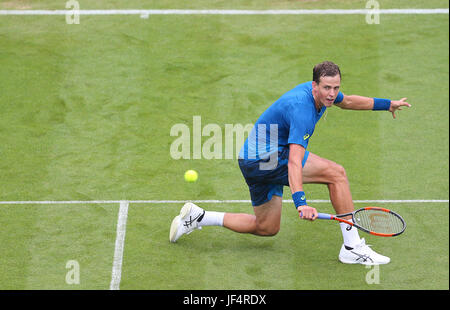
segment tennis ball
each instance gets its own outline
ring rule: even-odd
[[[184,175],[184,177],[185,181],[190,182],[195,182],[198,178],[198,173],[194,170],[187,170]]]

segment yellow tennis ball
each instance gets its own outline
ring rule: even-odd
[[[184,175],[185,181],[190,182],[195,182],[198,178],[198,173],[194,170],[187,170]]]

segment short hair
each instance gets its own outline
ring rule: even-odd
[[[315,81],[318,85],[320,81],[320,78],[325,76],[329,76],[333,77],[337,75],[341,78],[341,73],[339,68],[338,65],[337,65],[330,61],[324,61],[324,62],[317,64],[313,69],[313,81]]]

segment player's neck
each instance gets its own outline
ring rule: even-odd
[[[323,106],[323,105],[317,98],[313,90],[312,93],[314,100],[314,104],[316,108],[317,111],[320,111]]]

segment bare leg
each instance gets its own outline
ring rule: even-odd
[[[325,184],[328,186],[330,198],[333,206],[337,214],[352,212],[354,207],[348,180],[345,171],[343,167],[329,160],[320,157],[312,153],[310,153],[307,161],[303,170],[303,183],[312,183]],[[224,218],[223,225],[230,230],[241,233],[249,233],[264,236],[271,236],[276,234],[280,228],[282,202],[282,198],[278,196],[273,196],[272,200],[262,205],[254,207],[254,211],[255,215],[239,213],[225,213]]]
[[[254,207],[254,211],[255,215],[240,213],[226,213],[224,217],[223,226],[236,232],[243,233],[249,233],[262,236],[273,236],[279,231],[280,227],[282,198],[274,195],[270,201],[259,206]]]
[[[314,183],[325,184],[328,186],[331,202],[337,214],[340,214],[352,212],[354,208],[348,180],[345,171],[343,167],[329,160],[320,157],[311,153],[310,154],[303,170],[303,183]],[[358,244],[362,243],[356,228],[352,228],[345,224],[340,224],[344,245],[354,248],[353,247]],[[347,219],[352,218],[349,215]]]
[[[329,160],[320,157],[312,153],[310,153],[307,161],[303,169],[303,183],[311,183],[326,184],[328,187],[331,202],[337,214],[341,214],[351,212],[354,210],[354,206],[348,180],[346,174],[345,169],[341,166]]]

